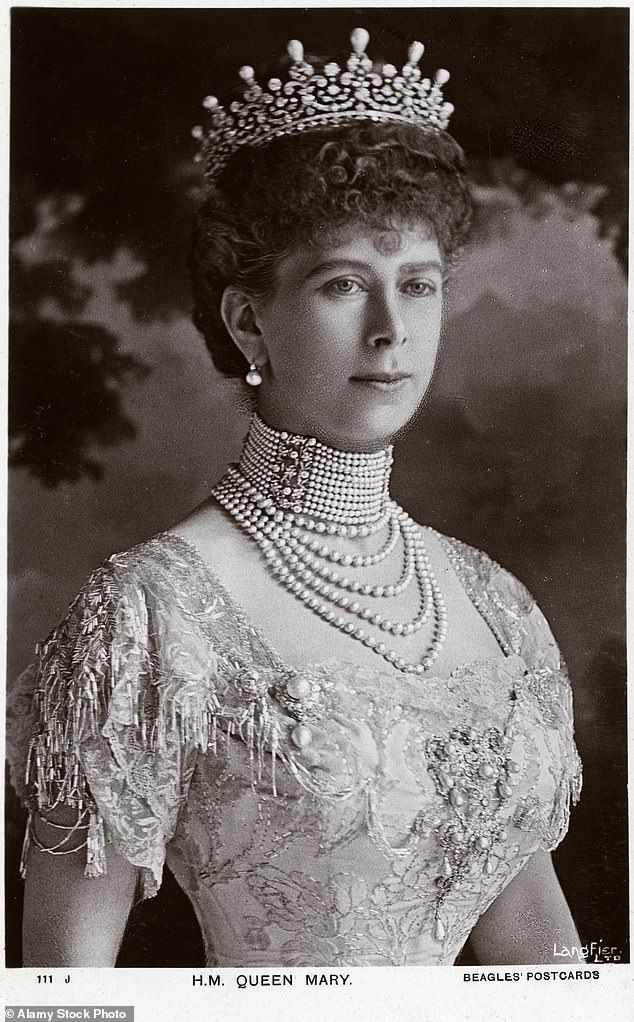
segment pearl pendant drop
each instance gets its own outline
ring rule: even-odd
[[[262,382],[262,377],[256,365],[254,364],[250,364],[250,368],[245,377],[247,384],[253,387],[259,386]]]

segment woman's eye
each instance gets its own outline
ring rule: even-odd
[[[325,287],[328,291],[336,295],[346,296],[359,293],[363,291],[362,285],[356,280],[348,278],[341,278],[331,282]]]
[[[417,280],[408,282],[403,289],[407,292],[406,293],[414,297],[425,297],[435,295],[438,289],[436,284],[434,282],[427,280]]]

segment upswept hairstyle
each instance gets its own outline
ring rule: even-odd
[[[334,242],[342,228],[355,223],[370,230],[408,227],[423,223],[436,237],[446,270],[453,265],[466,239],[472,213],[463,152],[447,133],[428,134],[404,124],[361,122],[355,125],[282,137],[261,148],[243,147],[232,156],[212,191],[197,213],[189,264],[195,305],[192,319],[204,337],[216,368],[227,377],[243,377],[249,366],[225,328],[219,309],[224,288],[233,285],[256,299],[274,295],[278,262],[300,245],[323,245]]]

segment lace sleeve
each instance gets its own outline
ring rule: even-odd
[[[541,847],[551,852],[563,839],[569,829],[571,803],[576,804],[580,798],[582,783],[582,765],[574,739],[573,695],[568,672],[547,620],[537,605],[533,604],[523,623],[520,652],[527,666],[525,703],[527,712],[533,711],[535,743],[545,758],[549,756],[554,787],[551,800],[544,801],[535,796],[527,798],[518,808],[515,823],[524,829],[534,830],[539,834]]]
[[[517,716],[522,718],[526,735],[534,743],[536,759],[550,765],[551,784],[547,792],[534,793],[523,800],[516,815],[516,824],[523,829],[537,832],[542,847],[550,851],[559,844],[568,830],[571,804],[579,800],[582,783],[582,767],[574,739],[572,690],[566,666],[546,618],[527,589],[519,580],[482,552],[456,540],[444,540],[445,548],[470,598],[489,625],[505,654],[520,654],[527,668],[524,683],[518,695]]]
[[[74,809],[86,838],[86,875],[97,876],[107,872],[106,842],[111,841],[119,852],[143,872],[144,896],[155,894],[161,882],[166,844],[170,839],[193,772],[197,743],[191,726],[193,677],[198,685],[210,676],[208,662],[184,665],[182,652],[160,648],[160,625],[151,619],[151,601],[145,591],[118,569],[113,557],[91,576],[60,625],[38,649],[34,668],[24,674],[10,703],[10,750],[16,787],[30,810],[24,852],[32,840],[38,843],[35,817],[63,805]],[[22,782],[18,762],[24,744],[28,746],[26,777]],[[185,728],[180,711],[184,700],[189,709]],[[190,686],[181,685],[183,669],[189,669]]]

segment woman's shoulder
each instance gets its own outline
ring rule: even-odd
[[[458,576],[474,601],[490,597],[494,593],[505,602],[511,601],[516,613],[522,616],[529,615],[536,603],[527,588],[517,577],[485,551],[462,540],[441,533],[433,529],[428,529],[436,538]]]
[[[70,605],[65,621],[73,620],[80,614],[92,613],[97,616],[115,615],[122,605],[143,605],[147,608],[183,610],[186,606],[192,612],[200,611],[201,607],[213,594],[214,580],[194,546],[183,536],[174,531],[163,531],[146,540],[110,554],[88,574]]]
[[[152,595],[167,590],[173,597],[183,589],[188,593],[189,602],[198,593],[222,587],[220,583],[223,563],[234,566],[240,552],[239,536],[220,507],[210,498],[172,525],[151,537],[110,555],[91,573],[88,583],[107,586],[136,586]]]
[[[194,553],[182,539],[167,533],[161,534],[110,555],[89,574],[60,622],[37,648],[37,661],[41,671],[43,662],[68,663],[75,668],[79,660],[85,668],[88,659],[119,658],[125,650],[128,655],[132,648],[150,651],[154,657],[167,642],[169,635],[180,628],[186,616],[189,620],[199,619],[212,595]],[[192,634],[191,628],[183,628],[180,634],[182,643]]]
[[[21,690],[38,692],[46,715],[51,703],[57,696],[64,703],[80,705],[86,691],[90,692],[96,724],[113,700],[115,689],[138,694],[146,690],[182,697],[189,692],[208,689],[215,672],[219,650],[229,647],[234,634],[230,611],[194,548],[176,534],[164,532],[107,557],[88,576],[59,623],[36,648],[34,661],[14,689],[15,699]]]
[[[100,581],[105,585],[117,583],[121,586],[136,584],[144,589],[155,589],[167,586],[174,592],[181,585],[191,586],[193,576],[201,580],[203,573],[203,566],[193,545],[175,530],[170,529],[109,555],[90,575],[89,580]]]
[[[524,583],[485,551],[462,540],[428,529],[441,548],[471,601],[493,631],[505,652],[519,654],[531,665],[558,670],[564,668],[559,649],[546,619],[535,599]]]

